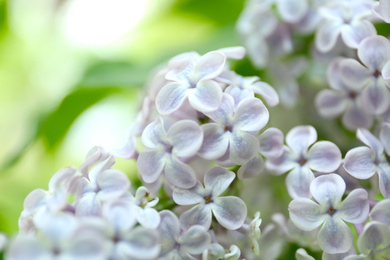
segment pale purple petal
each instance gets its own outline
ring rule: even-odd
[[[79,200],[78,200],[76,205],[75,206],[75,215],[78,216],[101,216],[102,212],[101,206],[102,206],[100,201],[97,197],[95,193],[87,193]]]
[[[289,172],[286,178],[286,185],[289,195],[293,198],[309,198],[311,197],[310,188],[310,183],[312,182],[314,178],[314,174],[313,173],[309,168],[304,166],[305,167],[297,167]]]
[[[336,117],[343,113],[346,109],[348,102],[343,95],[339,93],[329,89],[325,89],[321,91],[320,91],[316,97],[315,102],[316,107],[319,114],[323,117],[331,118]]]
[[[373,36],[367,38],[362,41],[359,47],[358,51],[358,55],[363,64],[373,71],[377,70],[381,71],[386,62],[390,59],[390,44],[389,40],[382,36]]]
[[[390,165],[386,162],[387,163],[382,163],[377,166],[377,169],[379,177],[379,187],[382,194],[385,198],[390,198]]]
[[[162,88],[158,94],[156,98],[156,107],[159,113],[165,115],[169,114],[175,111],[182,105],[185,100],[186,99],[189,87],[188,84],[184,83],[175,82],[171,82]]]
[[[273,107],[279,104],[279,97],[277,93],[274,88],[269,85],[268,83],[258,81],[260,82],[256,82],[251,85],[251,88],[254,92],[255,93],[260,95],[265,101],[269,106]]]
[[[311,231],[319,227],[324,221],[326,216],[322,208],[318,204],[313,201],[309,199],[303,198],[297,198],[290,202],[288,208],[291,221],[299,228],[305,231]]]
[[[261,173],[263,172],[265,165],[263,158],[262,159],[261,155],[258,154],[246,163],[241,166],[237,172],[237,176],[239,179],[252,178],[257,176]]]
[[[341,202],[337,208],[337,213],[336,211],[337,216],[346,221],[355,224],[361,224],[367,219],[369,211],[368,194],[366,190],[360,188],[354,190]]]
[[[281,156],[283,152],[284,148],[284,136],[281,130],[280,130],[276,128],[269,128],[263,132],[258,138],[260,145],[260,153],[266,157],[271,157],[275,158]]]
[[[278,0],[277,3],[277,7],[283,20],[289,23],[296,23],[300,21],[304,16],[308,10],[308,1],[306,0],[298,0],[294,1],[286,0]]]
[[[52,259],[52,255],[50,251],[43,245],[39,239],[34,236],[28,235],[20,235],[11,242],[6,254],[5,258],[12,260],[48,260]]]
[[[192,107],[196,110],[202,112],[208,112],[217,109],[221,102],[222,98],[222,92],[221,88],[218,83],[212,80],[202,80],[196,84],[196,88],[190,89],[188,95],[188,99]]]
[[[212,195],[213,197],[218,196],[224,192],[229,186],[233,181],[235,178],[235,173],[224,168],[220,167],[213,167],[207,171],[204,177],[204,182],[205,188],[206,190],[210,190],[212,191]]]
[[[143,208],[137,207],[138,209],[137,216],[137,220],[143,227],[155,229],[159,225],[160,221],[160,216],[158,212],[153,208]]]
[[[168,210],[164,210],[159,212],[161,221],[158,227],[158,229],[160,234],[161,250],[161,255],[163,255],[173,248],[175,241],[179,235],[180,234],[180,230],[179,221],[175,214],[172,212]]]
[[[313,170],[320,172],[327,173],[335,171],[340,165],[342,157],[340,149],[333,143],[328,141],[321,141],[314,144],[309,150],[307,154],[307,163],[309,167]]]
[[[166,178],[171,184],[180,188],[187,189],[192,187],[195,186],[196,182],[196,178],[194,170],[188,165],[182,162],[177,158],[174,156],[170,156],[170,158],[166,163],[164,170],[164,171]]]
[[[286,137],[286,141],[287,145],[293,149],[293,150],[299,154],[307,150],[310,145],[314,143],[317,139],[317,133],[314,127],[310,126],[298,126],[293,128],[287,133]]]
[[[243,224],[246,218],[247,214],[247,208],[245,202],[240,199],[240,198],[232,196],[228,196],[224,197],[220,197],[214,198],[214,203],[212,206],[212,210],[216,219],[217,219],[218,223],[227,229],[234,230],[240,228]]]
[[[340,74],[342,81],[347,85],[352,87],[350,88],[358,89],[362,89],[369,82],[371,77],[372,77],[372,72],[362,65],[357,61],[354,59],[344,59],[340,61]]]
[[[376,204],[373,208],[370,213],[370,217],[372,221],[377,221],[385,224],[389,226],[390,226],[390,199],[385,199]]]
[[[368,111],[369,113],[374,114],[381,114],[385,112],[390,106],[390,92],[388,88],[386,86],[383,77],[378,77],[373,84],[369,84],[366,88],[365,87],[362,93],[362,99],[364,106]]]
[[[258,139],[254,136],[242,131],[237,130],[232,133],[230,140],[230,157],[231,161],[238,165],[241,165],[247,162],[257,154],[259,150],[259,143]]]
[[[354,177],[358,179],[367,179],[371,177],[376,171],[376,166],[373,161],[375,157],[374,153],[371,148],[365,147],[357,147],[347,152],[344,163],[344,167],[347,172]]]
[[[315,36],[315,42],[316,46],[319,51],[324,53],[330,51],[335,45],[340,32],[343,24],[341,22],[337,21],[335,22],[327,22],[320,26]]]
[[[204,138],[203,143],[198,153],[202,158],[210,160],[214,160],[222,157],[225,153],[228,147],[229,143],[229,139],[228,135],[224,131],[219,124],[213,123],[209,123],[201,126],[204,133]]]
[[[192,226],[187,230],[178,238],[178,242],[180,245],[182,250],[191,254],[200,254],[206,249],[207,249],[211,241],[211,238],[207,231],[203,226],[199,226],[195,225],[196,226]]]
[[[358,243],[358,247],[361,253],[369,255],[372,251],[374,254],[372,259],[380,259],[379,256],[374,253],[375,251],[379,252],[389,246],[390,242],[390,227],[382,223],[378,222],[371,222],[366,225],[362,233],[359,238]],[[385,260],[387,258],[381,257]]]
[[[356,49],[358,48],[360,43],[366,38],[371,36],[376,35],[376,30],[372,23],[366,20],[353,20],[350,24],[346,25],[343,26],[341,30],[341,35],[344,42],[347,46],[351,48]]]
[[[175,188],[172,194],[173,200],[179,205],[190,205],[199,203],[204,201],[204,199],[202,195],[204,189],[201,184],[198,181],[197,184],[193,187],[189,189],[185,189]]]
[[[289,147],[285,146],[284,147],[283,153],[279,157],[275,158],[271,157],[266,159],[266,168],[272,172],[278,174],[282,174],[292,169],[297,166],[297,161],[296,163],[295,158],[291,158],[291,154],[295,154],[294,153]]]
[[[216,77],[223,71],[225,64],[226,60],[226,56],[222,53],[218,51],[211,51],[200,57],[197,61],[194,68],[192,78],[193,76],[194,81],[199,81],[203,79],[211,79]]]
[[[344,223],[341,219],[331,217],[327,218],[324,224],[320,230],[318,234],[318,241],[321,248],[326,252],[332,254],[343,253],[347,251],[351,248],[353,242],[353,238],[352,233],[348,225]]]
[[[355,130],[360,127],[361,128],[369,128],[372,126],[374,119],[373,115],[368,114],[366,110],[359,105],[355,103],[351,103],[347,108],[342,118],[343,125],[347,127],[347,128],[351,130]]]
[[[334,89],[335,90],[344,91],[347,89],[346,88],[341,78],[341,66],[340,68],[341,62],[346,58],[338,57],[334,57],[330,62],[328,66],[326,74],[328,83],[329,83],[330,87]]]
[[[387,154],[390,155],[390,124],[386,122],[382,124],[382,128],[380,134],[380,139],[382,143]]]
[[[387,23],[390,23],[390,1],[386,0],[380,0],[380,11],[382,16]]]
[[[223,93],[222,98],[222,100],[219,106],[216,110],[210,112],[206,112],[205,115],[209,117],[216,122],[220,124],[227,124],[229,123],[229,119],[233,117],[234,108],[235,108],[234,104],[234,100],[233,97],[225,93]]]
[[[390,80],[390,59],[384,66],[382,70],[382,74],[383,78],[387,81]],[[389,83],[386,84],[389,85]]]
[[[164,128],[164,123],[162,118],[159,118],[147,125],[143,131],[142,134],[141,140],[144,145],[149,148],[154,149],[158,147],[158,145],[162,144],[167,142],[167,134]]]
[[[35,189],[28,194],[24,201],[23,205],[23,209],[28,211],[31,212],[32,212],[41,206],[44,206],[48,197],[49,197],[49,193],[46,191],[42,189]]]
[[[180,221],[180,226],[183,230],[187,230],[189,228],[194,225],[200,225],[207,229],[209,229],[211,224],[212,218],[212,213],[210,207],[207,207],[203,205],[197,205],[195,206],[189,210],[181,214],[179,221]]]
[[[120,171],[115,169],[111,169],[103,172],[98,176],[98,184],[100,188],[98,195],[100,199],[106,201],[113,200],[120,197],[123,193],[129,189],[130,183],[126,175]]]
[[[307,251],[302,248],[300,248],[296,251],[295,255],[296,259],[299,260],[316,260],[306,252]]]
[[[151,183],[155,182],[160,175],[166,163],[165,160],[165,156],[166,156],[165,152],[161,151],[143,151],[139,156],[137,162],[137,166],[138,170],[141,175],[143,180],[147,183]]]
[[[159,235],[157,231],[153,229],[150,229],[141,227],[137,227],[134,229],[130,231],[132,232],[127,233],[124,239],[126,242],[122,244],[124,245],[121,249],[125,256],[130,259],[156,259],[160,252]]]
[[[133,212],[133,206],[134,206],[131,202],[123,200],[118,200],[113,203],[107,204],[104,205],[103,210],[103,215],[106,220],[117,230],[127,230],[131,228],[135,223],[136,225],[136,216]]]
[[[322,260],[358,260],[365,260],[365,257],[364,257],[361,259],[356,258],[350,259],[349,256],[355,254],[356,254],[356,250],[354,246],[352,246],[348,251],[344,253],[332,254],[331,254],[324,252],[322,256]]]
[[[342,177],[336,174],[329,174],[323,175],[318,177],[313,180],[310,186],[310,190],[315,200],[320,204],[326,206],[330,206],[335,207],[339,204],[346,189],[346,185]]]
[[[236,111],[233,118],[234,122],[233,121],[234,127],[243,131],[257,132],[267,124],[269,117],[269,113],[267,109],[264,105],[262,101],[256,98],[246,98],[239,103]]]
[[[384,150],[384,148],[382,144],[378,139],[378,138],[371,133],[371,132],[366,129],[359,128],[357,131],[357,138],[372,149],[376,154],[376,156],[378,156],[382,154]]]
[[[181,120],[170,127],[167,133],[168,138],[170,142],[173,147],[172,153],[178,156],[183,157],[189,157],[196,154],[202,144],[203,140],[203,134],[202,130],[198,124],[191,120]]]
[[[232,47],[228,47],[216,50],[219,52],[223,53],[227,58],[238,59],[238,60],[244,58],[246,51],[244,47],[240,46],[236,46]]]

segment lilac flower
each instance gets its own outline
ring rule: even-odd
[[[142,142],[148,149],[142,152],[139,156],[137,163],[138,169],[143,179],[147,183],[154,183],[163,171],[167,179],[170,184],[183,188],[189,188],[194,186],[196,182],[195,172],[190,166],[182,162],[179,157],[191,157],[197,153],[202,144],[203,138],[203,132],[197,123],[190,120],[182,120],[173,124],[167,120],[159,118],[146,127],[142,135]]]
[[[160,216],[157,211],[153,207],[158,203],[159,199],[156,197],[151,197],[149,192],[147,188],[142,186],[137,189],[135,197],[132,199],[135,208],[134,213],[137,220],[142,226],[150,228],[157,228],[160,222]]]
[[[350,229],[344,221],[356,224],[362,224],[366,219],[369,212],[368,195],[366,191],[362,189],[358,189],[354,190],[341,202],[342,197],[345,191],[345,183],[341,177],[334,174],[320,176],[313,180],[310,186],[310,190],[315,201],[305,198],[294,199],[289,205],[290,218],[295,225],[303,230],[309,231],[313,230],[322,225],[317,237],[320,246],[325,252],[333,254],[338,253],[343,253],[347,251],[351,248],[353,240],[352,233]]]
[[[383,223],[389,226],[390,228],[390,199],[386,199],[377,203],[372,209],[370,213],[370,217],[372,221],[375,221]]]
[[[379,187],[381,192],[385,198],[390,198],[390,165],[387,161],[384,151],[384,145],[373,135],[367,129],[358,129],[357,134],[357,138],[370,147],[358,147],[348,151],[345,157],[344,168],[349,174],[358,179],[367,179],[371,177],[376,173],[378,173],[379,179]],[[385,144],[389,145],[390,133],[382,130],[380,138]],[[385,127],[382,129],[388,129],[389,124],[384,123]]]
[[[221,167],[214,167],[207,171],[204,177],[205,188],[199,181],[193,188],[187,190],[176,188],[173,192],[173,200],[180,205],[188,205],[199,204],[184,213],[180,216],[180,225],[183,229],[187,229],[193,225],[201,225],[207,229],[211,226],[212,212],[220,225],[228,229],[233,230],[240,228],[245,221],[247,210],[245,203],[240,198],[233,196],[219,197],[229,186],[235,178],[235,174]]]
[[[371,36],[376,35],[376,30],[372,23],[365,19],[367,17],[371,14],[372,2],[359,0],[357,1],[332,1],[319,9],[320,13],[325,20],[319,27],[315,39],[315,43],[318,50],[322,52],[329,52],[335,45],[338,37],[341,36],[345,44],[351,48],[357,49],[360,42],[365,38]]]
[[[294,1],[284,0],[276,0],[278,10],[283,20],[290,23],[296,23],[300,21],[305,16],[307,12],[309,7],[308,0],[298,0]]]
[[[316,130],[311,126],[297,126],[290,130],[286,136],[286,142],[288,146],[285,146],[283,154],[277,158],[269,158],[266,162],[266,168],[277,174],[282,174],[288,171],[290,171],[287,176],[286,181],[287,190],[292,198],[297,198],[301,197],[306,198],[311,198],[310,189],[310,183],[315,178],[312,170],[325,173],[329,173],[335,171],[339,166],[341,162],[341,153],[338,147],[334,144],[328,141],[320,141],[315,143],[317,136]]]
[[[156,98],[156,107],[160,114],[166,115],[171,113],[178,109],[187,98],[194,109],[202,112],[214,110],[219,106],[222,98],[222,90],[220,85],[215,79],[223,71],[226,60],[226,56],[222,52],[214,51],[201,56],[196,53],[185,53],[177,56],[171,59],[168,64],[169,71],[166,75],[166,79],[172,81],[163,87],[158,94]]]
[[[346,260],[359,260],[382,259],[386,259],[390,254],[390,227],[384,224],[379,222],[374,221],[365,225],[363,232],[359,237],[357,245],[361,254],[357,256],[358,255],[352,256],[352,255],[343,259]]]
[[[390,106],[390,91],[388,88],[390,85],[384,81],[390,78],[390,41],[382,36],[372,36],[363,40],[359,46],[358,51],[358,55],[363,65],[352,59],[346,59],[340,62],[341,77],[345,84],[350,86],[354,86],[358,88],[364,88],[362,92],[362,99],[364,108],[371,114],[380,114],[385,112]]]
[[[379,0],[379,2],[376,2],[373,7],[373,11],[377,16],[383,20],[388,23],[390,23],[390,1],[388,0]]]
[[[339,57],[335,57],[328,66],[327,77],[331,90],[327,89],[320,91],[315,100],[315,104],[319,114],[323,117],[333,118],[343,114],[342,119],[343,125],[349,129],[354,130],[360,127],[365,128],[371,127],[374,118],[366,110],[362,103],[362,95],[363,87],[359,84],[345,84],[341,77],[341,64],[346,59]]]
[[[204,114],[215,122],[202,125],[202,129],[204,133],[204,141],[198,153],[201,157],[210,160],[218,159],[228,152],[228,158],[235,164],[241,165],[255,156],[259,149],[258,141],[255,136],[258,134],[259,130],[265,126],[268,121],[269,117],[268,111],[262,102],[256,98],[247,98],[241,101],[235,110],[233,98],[229,95],[224,93],[220,107],[216,110]]]
[[[296,251],[295,255],[296,259],[299,260],[316,260],[311,256],[309,255],[305,249],[301,248],[300,248]]]
[[[211,240],[210,236],[207,231],[203,226],[195,225],[190,227],[182,232],[181,232],[178,219],[172,212],[167,210],[164,210],[160,212],[161,221],[158,227],[158,231],[160,232],[162,248],[158,259],[164,260],[177,259],[196,259],[191,256],[194,255],[198,255],[208,248]]]
[[[218,260],[222,259],[227,260],[238,260],[240,257],[241,253],[240,249],[236,246],[235,245],[231,245],[228,253],[226,253],[224,248],[219,244],[215,243],[211,244],[210,244],[209,248],[205,251],[203,252],[202,256],[202,260]]]
[[[130,186],[130,182],[125,174],[118,170],[113,169],[109,169],[113,163],[113,157],[110,157],[94,167],[88,174],[88,178],[82,178],[79,182],[75,206],[76,215],[95,215],[100,216],[101,214],[102,203],[112,201],[119,198],[126,192],[127,192]]]
[[[156,259],[160,251],[159,236],[158,232],[156,230],[142,227],[133,227],[136,223],[136,216],[134,213],[134,205],[130,200],[124,199],[120,199],[104,205],[102,211],[102,217],[106,222],[104,226],[104,234],[113,244],[109,259],[113,259],[117,260],[124,259]]]

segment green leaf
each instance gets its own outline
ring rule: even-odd
[[[80,87],[65,97],[57,109],[48,115],[47,117],[42,123],[39,129],[38,134],[43,140],[48,150],[53,150],[58,146],[65,136],[72,124],[82,112],[111,94],[118,93],[126,90],[127,89],[116,87],[106,87],[92,88]]]

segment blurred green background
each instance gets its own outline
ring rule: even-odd
[[[119,147],[126,140],[128,131],[139,107],[148,77],[155,67],[177,54],[193,50],[203,53],[214,49],[241,44],[235,29],[235,23],[244,5],[244,0],[34,0],[0,0],[0,210],[0,231],[13,235],[18,229],[17,221],[27,194],[37,188],[47,189],[49,179],[59,169],[72,165],[77,167],[84,159],[89,149],[98,144],[108,148]],[[117,167],[134,177],[135,167],[134,161],[118,160]]]

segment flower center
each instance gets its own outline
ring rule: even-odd
[[[167,146],[169,147],[165,147],[167,148],[165,149],[167,153],[170,153],[171,155],[173,148],[173,146]]]
[[[305,158],[301,158],[298,162],[301,166],[305,165],[307,163],[307,159]]]
[[[351,91],[349,92],[349,96],[351,99],[355,99],[357,96],[358,95],[357,92],[353,91]]]
[[[331,206],[328,211],[329,215],[331,215],[331,216],[335,214],[337,210],[335,209]]]
[[[378,70],[376,70],[373,74],[373,76],[377,78],[382,75],[380,71]]]
[[[233,128],[233,127],[229,125],[225,125],[224,131],[227,132],[227,131],[232,132]]]
[[[212,203],[212,197],[210,196],[206,197],[205,198],[206,204],[210,203],[211,201]]]

